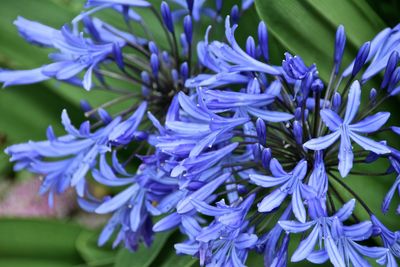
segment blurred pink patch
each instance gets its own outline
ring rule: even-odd
[[[34,179],[12,184],[4,184],[0,185],[0,216],[13,217],[50,217],[59,218],[66,217],[76,206],[74,193],[72,190],[67,192],[62,195],[55,197],[54,208],[49,208],[47,200],[47,196],[40,196],[38,192],[41,181],[38,178]]]

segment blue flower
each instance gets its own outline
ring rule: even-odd
[[[273,176],[268,176],[256,174],[250,174],[249,177],[251,181],[259,186],[267,188],[279,186],[263,199],[258,205],[258,212],[269,212],[278,207],[279,207],[288,195],[292,195],[292,202],[293,212],[298,220],[305,223],[306,217],[306,213],[301,195],[302,195],[302,180],[304,179],[307,172],[307,163],[305,160],[301,160],[293,170],[289,173],[283,170],[283,169],[279,162],[275,158],[270,161],[270,169]]]
[[[49,200],[52,201],[52,197],[54,193],[62,193],[70,186],[76,187],[78,194],[83,197],[85,190],[85,176],[96,164],[97,158],[109,152],[111,148],[111,143],[123,139],[133,141],[135,136],[134,132],[143,115],[147,103],[143,103],[133,115],[126,121],[121,123],[121,118],[117,117],[104,127],[99,129],[93,133],[90,132],[90,125],[89,121],[82,123],[78,131],[72,124],[65,109],[62,114],[62,123],[65,129],[68,134],[57,138],[50,127],[47,133],[48,141],[32,142],[14,145],[7,148],[5,152],[11,156],[11,161],[17,161],[17,169],[26,168],[34,173],[45,175],[45,178],[40,189],[41,194],[49,192]],[[129,132],[123,131],[128,123]]]
[[[389,207],[392,200],[396,191],[397,190],[395,189],[400,190],[400,164],[396,158],[392,156],[389,156],[389,158],[391,165],[395,172],[396,172],[397,176],[393,184],[386,195],[383,201],[382,206],[382,210],[385,214],[389,209]],[[393,149],[392,152],[393,154]]]
[[[324,212],[317,200],[311,200],[309,209],[316,209],[309,214],[316,214],[312,216],[313,220],[308,222],[284,221],[278,221],[279,225],[286,231],[292,233],[299,233],[304,232],[313,227],[313,229],[307,237],[301,241],[298,247],[292,256],[291,261],[296,262],[306,259],[314,263],[323,263],[329,258],[334,266],[345,266],[344,260],[341,258],[339,250],[332,235],[332,231],[331,227],[334,220],[344,221],[350,216],[354,208],[355,203],[354,199],[345,204],[336,214],[331,217],[326,217],[326,212]],[[314,251],[315,245],[319,243],[320,245],[320,250]],[[323,243],[325,247],[321,247]]]
[[[201,213],[206,215],[216,217],[210,225],[203,228],[199,232],[195,241],[191,241],[175,245],[177,251],[183,253],[191,255],[198,255],[201,265],[206,264],[206,266],[243,266],[249,250],[254,247],[258,239],[256,235],[252,233],[252,229],[248,227],[248,223],[245,218],[256,195],[252,195],[244,200],[231,206],[226,205],[223,201],[217,203],[217,207],[212,206],[193,198],[192,202],[195,208]]]
[[[380,112],[366,118],[356,123],[352,123],[352,122],[356,115],[360,104],[361,92],[359,81],[355,81],[352,85],[349,93],[346,111],[344,119],[342,119],[334,112],[328,109],[323,109],[320,114],[322,119],[326,125],[332,132],[332,133],[325,136],[309,140],[303,146],[306,148],[314,150],[322,150],[327,148],[333,144],[337,139],[341,139],[338,157],[339,159],[339,170],[342,177],[347,176],[353,165],[353,155],[351,141],[352,140],[365,149],[380,154],[386,154],[391,152],[385,145],[362,136],[358,133],[370,133],[376,131],[385,124],[391,114],[387,112]]]
[[[281,87],[280,82],[276,81],[271,83],[264,93],[261,93],[259,81],[255,78],[248,83],[247,93],[241,92],[213,90],[206,90],[201,94],[207,107],[212,110],[233,110],[242,113],[248,113],[254,116],[270,122],[279,122],[291,120],[294,116],[288,113],[277,111],[273,111],[265,109],[266,106],[273,103],[280,93]]]
[[[281,228],[279,224],[276,224],[264,237],[260,237],[258,246],[263,247],[264,259],[264,266],[271,266],[275,267],[282,266],[286,266],[287,262],[288,254],[289,234],[283,232],[282,226]],[[292,212],[292,207],[293,206],[289,205],[282,214],[278,221],[283,221],[289,219]],[[284,234],[282,241],[280,243],[281,235]]]
[[[388,249],[387,253],[377,260],[379,264],[388,266],[389,267],[397,267],[396,258],[400,258],[400,232],[396,231],[395,233],[391,231],[381,223],[375,215],[371,215],[371,220],[374,226],[375,230],[382,240],[384,247]]]
[[[30,42],[37,43],[44,46],[48,46],[59,50],[59,52],[51,54],[50,57],[55,62],[32,70],[22,70],[14,71],[6,70],[0,71],[0,82],[4,82],[4,86],[11,85],[36,83],[54,77],[59,80],[69,80],[75,78],[81,71],[86,70],[83,80],[83,87],[88,91],[92,86],[92,74],[98,65],[107,58],[107,56],[113,53],[114,43],[100,44],[95,44],[89,39],[84,38],[82,35],[74,35],[66,25],[59,31],[38,23],[20,18],[15,22],[23,36]],[[124,46],[124,43],[117,43]]]
[[[216,41],[212,42],[212,43],[205,47],[209,52],[213,54],[215,58],[224,62],[228,69],[228,72],[254,71],[256,71],[273,75],[277,75],[281,74],[277,67],[274,67],[256,60],[245,52],[240,47],[236,41],[234,35],[237,25],[235,24],[232,28],[230,24],[229,15],[225,21],[225,35],[228,41],[229,45]]]
[[[400,52],[400,47],[399,43],[400,37],[399,24],[392,29],[387,28],[377,34],[371,42],[368,56],[365,61],[371,63],[363,74],[361,79],[363,83],[370,79],[386,67],[389,58],[391,54],[395,51]],[[355,61],[352,62],[346,69],[343,73],[342,76],[346,77],[352,73],[353,68]]]

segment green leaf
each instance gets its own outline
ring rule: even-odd
[[[167,233],[158,233],[155,235],[155,239],[151,247],[149,249],[141,245],[137,252],[132,252],[126,249],[123,249],[118,253],[114,267],[146,267],[150,266],[152,262],[156,259],[158,255],[161,251],[168,238],[172,234],[169,232]],[[171,248],[164,248],[165,249],[173,249]]]
[[[79,235],[76,241],[76,248],[83,259],[84,259],[88,266],[102,266],[114,263],[116,257],[117,251],[112,249],[110,244],[100,247],[97,244],[98,237],[100,232],[94,231],[89,231],[83,230]]]
[[[379,17],[364,0],[355,1],[341,0],[306,0],[302,1],[292,0],[281,1],[269,0],[256,0],[256,5],[258,13],[265,22],[273,36],[288,50],[293,53],[301,56],[307,64],[316,63],[322,78],[326,81],[329,77],[333,64],[333,54],[335,35],[336,29],[338,25],[343,24],[346,30],[347,38],[346,50],[342,66],[346,66],[350,63],[359,47],[365,42],[371,39],[386,26]]]
[[[3,264],[8,261],[29,259],[41,261],[58,262],[68,264],[78,264],[83,262],[75,247],[75,242],[82,228],[74,224],[59,221],[40,219],[12,219],[2,218],[0,221],[0,244],[0,263]],[[10,264],[7,266],[16,266]]]
[[[0,267],[71,267],[74,265],[72,263],[53,260],[46,260],[31,258],[26,259],[22,259],[18,257],[16,258],[1,258],[0,261]]]

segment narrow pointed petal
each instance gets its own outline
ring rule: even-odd
[[[345,264],[343,259],[330,233],[325,238],[325,246],[331,262],[335,267],[346,267],[346,264]]]
[[[335,215],[340,221],[344,221],[348,219],[351,215],[352,214],[355,207],[355,199],[351,199],[351,200],[344,204],[335,214]]]
[[[94,211],[97,213],[102,214],[114,211],[126,203],[130,198],[136,194],[139,189],[139,188],[138,184],[134,184],[120,193],[114,197],[103,203]]]
[[[289,174],[285,171],[284,170],[282,166],[276,158],[273,158],[270,162],[270,166],[269,166],[271,171],[273,175],[273,176],[277,177],[286,176]]]
[[[283,229],[288,232],[293,233],[300,233],[305,231],[315,224],[315,222],[313,221],[302,223],[295,221],[288,221],[282,220],[284,221],[278,221],[278,223],[281,227]]]
[[[228,179],[231,175],[230,173],[226,173],[208,183],[199,189],[195,192],[184,199],[178,203],[177,208],[177,212],[180,213],[185,213],[193,209],[194,208],[192,204],[192,199],[197,199],[195,200],[203,201],[204,200],[214,192],[218,187]]]
[[[356,224],[355,224],[348,226],[343,226],[343,229],[345,233],[345,235],[353,240],[358,241],[366,240],[367,239],[371,236],[372,232],[372,224],[370,221],[366,221]]]
[[[350,91],[348,95],[348,98],[346,111],[344,119],[344,123],[349,125],[354,118],[357,113],[360,103],[361,93],[360,84],[357,80],[355,81],[354,81],[350,88]]]
[[[273,187],[277,185],[279,185],[287,181],[290,177],[290,176],[275,177],[262,175],[256,174],[250,174],[249,176],[250,180],[256,184],[256,185],[267,188],[269,187]]]
[[[343,122],[339,115],[334,112],[331,110],[327,109],[323,109],[320,113],[322,119],[327,126],[331,131],[337,131],[339,127]]]
[[[319,237],[319,235],[320,229],[318,225],[313,228],[313,229],[307,238],[301,241],[298,247],[291,257],[291,261],[294,262],[298,262],[308,257],[313,250]]]
[[[330,258],[325,250],[317,250],[319,251],[314,251],[310,253],[310,254],[307,258],[307,260],[313,263],[317,264],[321,264],[325,262]]]
[[[338,139],[340,135],[340,131],[336,131],[332,133],[325,136],[320,137],[312,139],[303,144],[304,147],[308,149],[315,150],[321,150],[325,149],[330,146]]]
[[[340,173],[342,177],[346,177],[350,171],[353,165],[353,160],[354,156],[352,150],[351,142],[349,136],[348,137],[348,132],[345,128],[345,130],[342,130],[341,139],[338,157],[339,161],[339,165],[338,168]]]
[[[293,212],[295,215],[295,216],[300,222],[305,223],[306,219],[306,213],[303,201],[301,197],[300,188],[300,186],[297,186],[293,193],[292,200]]]
[[[368,138],[364,137],[353,132],[350,132],[350,136],[352,139],[353,140],[363,148],[366,150],[371,151],[377,154],[386,154],[391,152],[389,148],[383,144],[380,143]]]
[[[276,189],[267,196],[257,205],[258,207],[258,211],[261,212],[269,212],[279,206],[280,206],[283,201],[286,197],[287,196],[287,192],[283,192],[279,187],[278,189]]]
[[[378,130],[386,123],[390,116],[390,112],[380,112],[368,117],[361,121],[351,125],[349,125],[349,129],[352,131],[363,133],[369,133],[374,132]]]
[[[290,120],[295,117],[291,114],[277,111],[273,111],[265,110],[257,108],[251,107],[247,107],[247,111],[254,116],[262,119],[266,121],[273,122],[279,122],[288,121]]]

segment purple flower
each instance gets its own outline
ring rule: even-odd
[[[249,178],[251,181],[259,186],[268,188],[271,187],[279,186],[263,199],[258,205],[258,212],[269,212],[278,207],[279,207],[288,195],[292,196],[291,203],[292,201],[293,212],[298,220],[305,223],[306,217],[306,213],[301,195],[302,195],[302,182],[307,172],[307,162],[303,160],[299,162],[295,168],[289,173],[283,170],[282,166],[280,164],[276,159],[272,159],[270,163],[270,169],[273,176],[268,176],[256,174],[250,174]]]
[[[385,124],[391,114],[387,112],[380,112],[366,118],[356,123],[352,123],[352,122],[356,115],[360,104],[361,92],[359,81],[355,81],[352,85],[349,93],[346,111],[344,119],[342,119],[334,112],[328,109],[321,110],[321,118],[332,133],[325,136],[309,140],[303,146],[306,148],[314,150],[322,150],[329,147],[340,137],[340,145],[338,157],[339,159],[339,170],[342,177],[347,176],[353,165],[353,155],[351,141],[352,140],[365,149],[373,152],[377,154],[383,154],[390,153],[390,150],[384,145],[358,134],[361,133],[370,133],[376,131]]]
[[[60,51],[49,56],[55,62],[32,70],[14,71],[6,70],[0,71],[0,82],[4,82],[4,86],[11,85],[35,83],[54,77],[59,80],[67,80],[75,78],[81,71],[86,70],[83,80],[83,87],[88,91],[92,86],[92,74],[97,65],[106,59],[108,55],[113,53],[113,43],[103,44],[94,44],[89,40],[80,35],[74,35],[69,28],[65,26],[59,31],[55,30],[43,25],[39,26],[44,30],[37,31],[35,27],[31,27],[32,22],[19,18],[16,23],[27,40],[31,42],[39,43],[43,45],[52,47]]]
[[[90,132],[90,122],[84,122],[77,130],[72,124],[65,109],[62,114],[62,123],[68,135],[56,137],[53,132],[50,126],[47,133],[48,141],[32,142],[14,145],[7,148],[5,152],[11,156],[11,161],[17,162],[16,168],[20,169],[25,168],[34,173],[40,174],[46,176],[39,191],[42,194],[49,192],[51,200],[53,193],[62,193],[70,186],[76,187],[77,192],[80,196],[84,196],[85,186],[85,177],[88,172],[93,169],[99,156],[101,157],[111,150],[111,144],[131,142],[136,137],[135,131],[143,115],[147,103],[143,103],[133,115],[128,120],[121,123],[121,118],[117,117],[104,127],[99,129],[93,133]],[[129,128],[129,133],[124,129]]]
[[[387,253],[377,260],[378,264],[385,265],[391,267],[397,267],[396,258],[400,258],[400,232],[396,231],[395,233],[391,231],[381,223],[375,215],[371,215],[371,220],[374,226],[375,230],[382,240],[384,247],[388,249]]]

